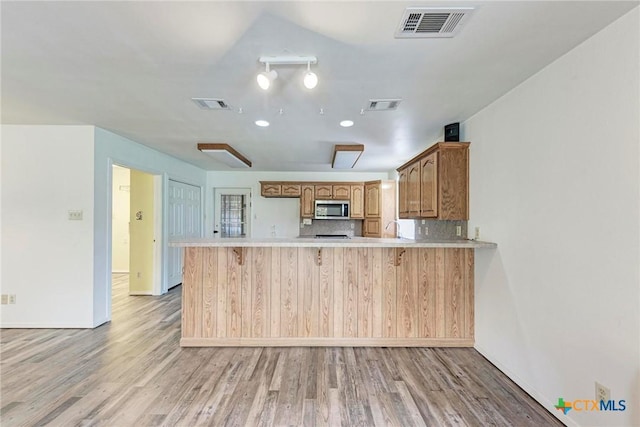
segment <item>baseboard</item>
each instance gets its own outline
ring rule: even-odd
[[[153,295],[152,291],[131,291],[127,294],[130,296],[151,296]]]
[[[128,271],[124,271],[112,270],[112,274],[127,274],[130,272]]]
[[[51,324],[43,323],[22,323],[4,323],[0,324],[0,329],[93,329],[94,325],[69,324],[49,323]]]
[[[476,344],[474,347],[478,352],[515,383],[540,404],[551,414],[567,426],[572,426],[579,427],[578,423],[555,408],[555,402],[549,400],[541,393],[528,383],[508,369],[487,351]]]
[[[236,347],[240,346],[251,347],[287,347],[296,346],[315,347],[319,346],[358,347],[377,346],[392,347],[473,347],[473,339],[417,338],[349,338],[313,337],[237,338],[206,338],[184,337],[180,339],[180,346],[185,347]]]

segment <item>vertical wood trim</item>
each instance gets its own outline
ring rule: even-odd
[[[242,267],[237,263],[237,258],[233,252],[234,248],[226,248],[227,256],[228,281],[227,298],[227,337],[240,337],[242,332],[241,304],[242,280]]]
[[[323,337],[333,337],[334,319],[333,285],[334,277],[334,248],[323,248],[322,253],[322,263],[319,269],[319,290],[320,308],[319,319],[320,323],[319,334]]]
[[[252,322],[253,314],[252,310],[253,290],[252,272],[253,268],[253,258],[256,248],[247,247],[242,249],[243,251],[243,262],[241,266],[241,292],[240,301],[241,327],[240,336],[245,337],[250,337],[252,332]]]
[[[395,248],[382,248],[383,257],[382,274],[383,300],[383,326],[382,333],[384,338],[393,338],[397,337],[397,285],[398,270],[395,264],[396,252]]]
[[[462,296],[463,276],[465,267],[464,264],[464,254],[463,249],[450,249],[445,252],[445,281],[446,285],[444,306],[445,310],[445,336],[459,338],[461,335],[461,329],[463,326],[461,322],[462,302],[463,304]]]
[[[201,328],[201,318],[202,309],[201,304],[202,282],[202,248],[186,247],[184,253],[184,262],[185,264],[183,282],[182,321],[182,337],[193,337],[200,336]]]
[[[373,317],[372,294],[373,281],[372,272],[373,274],[372,258],[373,248],[358,248],[358,271],[356,284],[357,288],[357,305],[358,309],[357,313],[358,337],[373,337],[373,332],[372,317]]]
[[[402,261],[398,269],[400,273],[400,279],[398,289],[398,337],[416,337],[418,326],[417,322],[418,312],[417,284],[418,278],[418,270],[417,266],[418,258],[418,248],[407,248]]]
[[[298,288],[297,266],[298,262],[297,255],[297,248],[281,248],[281,328],[280,337],[293,337],[298,336],[297,320],[298,298],[297,292]]]
[[[333,267],[334,280],[333,281],[334,311],[334,320],[333,337],[344,337],[344,285],[345,281],[344,276],[344,267],[345,249],[341,247],[337,247],[333,249],[334,254]]]
[[[357,248],[344,248],[344,327],[343,336],[348,337],[357,337],[358,325],[357,320],[357,277],[358,271],[357,267],[358,263]]]
[[[436,324],[435,322],[436,337],[445,337],[445,331],[445,286],[444,287],[445,280],[445,248],[436,248],[436,287],[435,291],[436,293],[435,297],[436,311]]]
[[[318,336],[319,324],[319,269],[317,265],[317,249],[313,248],[299,248],[298,254],[299,260],[298,264],[299,268],[299,276],[302,280],[298,284],[299,287],[298,292],[300,312],[300,316],[299,333],[305,337]]]
[[[218,248],[218,266],[216,286],[217,288],[216,329],[216,336],[222,338],[228,337],[227,332],[227,324],[228,312],[227,297],[229,285],[228,280],[228,255],[230,251],[228,248]]]
[[[281,333],[281,250],[279,247],[271,248],[271,257],[270,261],[271,265],[271,273],[272,275],[270,285],[270,336],[275,338],[282,336]]]
[[[466,265],[465,272],[466,270],[465,285],[465,310],[466,332],[464,337],[469,338],[474,338],[475,323],[474,314],[474,291],[475,293],[474,284],[474,258],[475,254],[473,249],[465,249],[466,259]]]
[[[218,249],[214,247],[204,248],[204,253],[203,260],[204,264],[203,279],[203,327],[202,336],[208,338],[212,338],[216,336],[217,313],[217,281],[218,261],[217,257]]]
[[[270,303],[271,263],[271,248],[255,247],[257,248],[251,248],[253,253],[252,257],[253,267],[251,272],[253,289],[252,290],[252,305],[251,309],[252,321],[251,337],[270,337]]]
[[[384,321],[383,312],[383,255],[383,248],[373,248],[372,251],[372,313],[372,337],[383,337],[383,332]]]
[[[419,330],[418,337],[436,337],[436,303],[435,299],[436,291],[436,272],[435,265],[436,249],[426,248],[419,249],[419,260],[418,264],[419,272],[418,290],[419,314]]]

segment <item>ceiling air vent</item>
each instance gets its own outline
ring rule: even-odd
[[[407,8],[404,12],[400,25],[395,34],[395,38],[440,38],[453,37],[458,33],[474,11],[474,8]]]
[[[399,99],[370,99],[366,109],[368,111],[388,111],[397,109],[398,105],[403,100]]]
[[[229,110],[230,106],[222,99],[208,98],[191,98],[200,108],[214,110]]]

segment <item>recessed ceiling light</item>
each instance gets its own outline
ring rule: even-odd
[[[340,126],[345,127],[350,127],[354,125],[354,122],[351,120],[344,120],[340,122]]]
[[[265,120],[258,120],[254,122],[256,125],[261,127],[265,127],[269,126],[269,122]]]

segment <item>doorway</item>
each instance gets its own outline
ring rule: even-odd
[[[251,188],[214,188],[214,237],[251,237]]]
[[[159,295],[161,287],[160,255],[161,215],[160,192],[162,176],[158,176],[114,164],[112,168],[112,212],[111,255],[112,261],[111,300],[125,290],[122,285],[124,277],[128,284],[126,288],[126,295]]]

